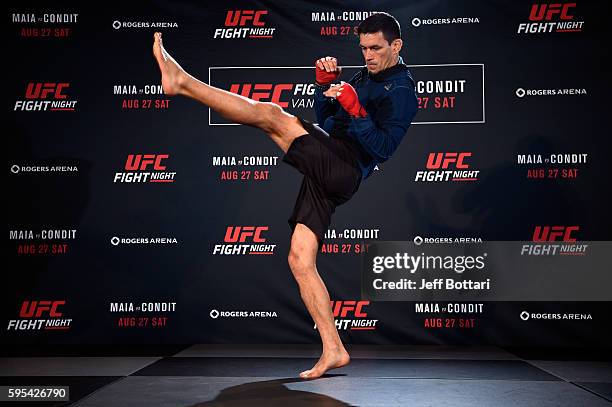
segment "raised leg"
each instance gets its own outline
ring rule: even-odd
[[[350,362],[350,358],[340,339],[335,325],[328,292],[316,268],[316,258],[318,247],[316,235],[305,225],[297,223],[292,237],[288,261],[292,272],[299,286],[301,296],[317,327],[322,340],[323,348],[322,356],[313,368],[300,373],[300,377],[307,379],[317,378],[324,374],[327,370],[344,366]]]
[[[227,119],[233,122],[259,128],[269,135],[276,144],[286,153],[293,140],[306,133],[298,118],[286,112],[279,106],[273,103],[256,101],[206,84],[186,72],[163,47],[161,33],[154,33],[153,53],[158,63],[162,77],[162,85],[165,95],[183,95],[196,100],[211,108]]]

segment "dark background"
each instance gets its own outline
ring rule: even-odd
[[[208,109],[190,100],[174,97],[168,110],[123,111],[113,85],[159,83],[159,72],[151,54],[152,29],[112,29],[111,21],[177,21],[180,28],[163,30],[166,47],[187,71],[207,83],[209,66],[307,66],[320,56],[335,55],[344,65],[360,65],[362,60],[355,37],[320,37],[320,23],[311,22],[310,12],[328,10],[378,10],[391,12],[402,24],[404,40],[402,55],[407,64],[485,63],[486,124],[412,125],[396,155],[384,166],[384,171],[365,182],[354,199],[336,211],[332,228],[380,228],[382,240],[411,240],[416,235],[432,237],[480,237],[484,240],[530,240],[535,225],[580,225],[580,240],[610,240],[609,200],[609,75],[608,10],[603,2],[577,2],[576,19],[586,22],[582,33],[516,35],[519,22],[527,22],[531,1],[416,2],[392,1],[329,2],[229,2],[98,3],[94,6],[21,4],[8,8],[8,51],[3,61],[8,75],[5,86],[10,112],[5,134],[8,151],[6,202],[9,230],[77,229],[77,239],[70,242],[70,253],[59,256],[17,256],[17,241],[7,239],[8,266],[2,279],[2,322],[17,318],[24,299],[67,299],[63,312],[74,321],[69,332],[9,332],[3,326],[0,340],[12,343],[305,343],[319,341],[287,265],[290,231],[286,223],[299,188],[300,174],[282,163],[272,168],[269,182],[219,182],[219,168],[211,165],[211,156],[238,155],[282,155],[260,131],[240,126],[208,126]],[[368,306],[368,318],[379,320],[377,331],[345,331],[340,335],[350,343],[407,344],[469,344],[490,343],[509,346],[597,346],[609,343],[606,332],[611,320],[609,303],[486,303],[484,315],[465,315],[477,319],[476,329],[424,329],[426,315],[414,313],[414,303],[380,302]],[[414,172],[424,169],[427,153],[434,151],[472,151],[474,168],[482,170],[476,183],[414,183]],[[113,177],[131,153],[171,154],[171,170],[179,173],[173,185],[113,184]],[[516,165],[517,153],[589,153],[577,180],[526,180],[527,167]],[[162,329],[117,329],[117,315],[109,312],[110,301],[177,301],[177,312],[169,314],[169,327]],[[213,245],[222,242],[227,225],[269,225],[269,241],[278,245],[274,256],[212,256]],[[78,101],[76,112],[13,112],[14,101],[23,98],[27,82],[70,81],[70,97]],[[357,255],[319,255],[318,269],[334,300],[359,299],[360,265]],[[9,23],[12,12],[42,11],[80,13],[69,39],[20,38],[20,24]],[[269,9],[265,23],[277,29],[273,40],[213,40],[214,29],[222,27],[228,9]],[[73,162],[80,170],[75,174],[10,174],[12,163],[36,164]],[[179,245],[111,246],[111,236],[173,236]],[[520,321],[519,314],[523,310],[545,313],[591,313],[593,321]],[[586,88],[589,95],[517,98],[514,93],[517,88]],[[274,310],[279,317],[263,319],[223,318],[212,320],[208,314],[212,310]],[[414,18],[478,17],[481,23],[413,27],[410,21]]]

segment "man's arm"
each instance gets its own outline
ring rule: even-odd
[[[349,126],[349,132],[353,134],[368,153],[379,162],[383,162],[390,158],[401,142],[418,110],[418,103],[414,90],[404,86],[399,86],[392,90],[381,103],[376,114],[376,122],[369,114],[364,117],[354,117]]]
[[[329,89],[330,85],[320,86],[322,85],[315,84],[314,105],[315,112],[317,121],[320,126],[323,126],[325,120],[331,116],[335,115],[338,111],[339,105],[333,98],[327,97],[322,93]]]
[[[324,95],[323,93],[330,88],[331,83],[337,80],[341,72],[341,68],[337,64],[337,59],[329,56],[315,60],[315,67],[316,79],[315,86],[314,105],[317,122],[322,126],[327,118],[336,114],[339,105],[331,98]]]

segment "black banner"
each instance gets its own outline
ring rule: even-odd
[[[152,50],[153,32],[162,31],[166,48],[185,69],[202,81],[257,100],[277,103],[293,114],[314,122],[313,100],[314,60],[334,55],[345,69],[341,79],[348,81],[364,62],[354,29],[371,12],[388,11],[401,22],[404,45],[400,54],[415,78],[420,110],[397,152],[368,178],[352,200],[338,208],[318,257],[318,270],[328,287],[341,339],[351,343],[402,344],[495,344],[503,346],[597,346],[608,342],[605,333],[611,322],[609,301],[370,301],[361,297],[362,257],[375,242],[398,241],[456,245],[525,240],[537,249],[518,256],[508,270],[522,268],[521,257],[558,255],[580,267],[593,255],[580,243],[610,241],[609,190],[609,70],[608,11],[603,2],[475,1],[471,2],[333,1],[236,1],[209,3],[175,2],[29,5],[21,2],[8,8],[7,95],[9,99],[7,204],[9,236],[6,245],[9,263],[2,280],[2,343],[317,343],[318,335],[287,264],[291,230],[287,223],[300,186],[301,174],[282,162],[282,152],[259,130],[230,123],[194,100],[164,95]],[[564,255],[550,254],[557,243],[568,247]]]

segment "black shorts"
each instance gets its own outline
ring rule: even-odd
[[[307,133],[295,139],[284,156],[283,161],[294,167],[304,175],[302,183],[293,212],[288,221],[293,231],[297,223],[302,223],[312,230],[318,238],[319,248],[323,242],[324,236],[331,223],[331,216],[334,212],[336,207],[348,201],[358,189],[362,178],[362,174],[353,152],[342,139],[330,137],[324,130],[300,118],[301,122]]]

